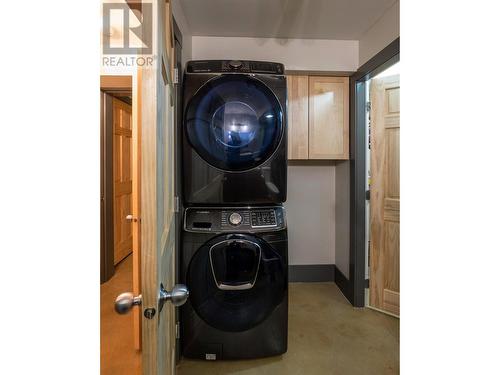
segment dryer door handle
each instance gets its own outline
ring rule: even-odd
[[[234,285],[222,283],[217,285],[219,289],[224,290],[247,290],[252,288],[253,286],[253,284],[251,283],[237,284],[232,284]]]

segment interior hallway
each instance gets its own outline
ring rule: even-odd
[[[178,375],[221,375],[232,374],[251,375],[256,374],[318,375],[335,374],[364,375],[399,374],[399,319],[368,309],[356,309],[351,306],[334,283],[290,283],[288,352],[282,356],[255,360],[214,362],[183,359],[178,367]]]
[[[101,285],[100,305],[101,323],[100,327],[101,331],[101,353],[100,362],[102,375],[139,375],[141,372],[141,355],[134,349],[133,332],[133,314],[119,315],[114,311],[114,302],[116,297],[121,293],[132,290],[132,254],[131,254],[117,265],[114,276],[107,282]]]
[[[290,291],[288,352],[284,356],[242,361],[224,361],[212,362],[182,359],[178,367],[178,375],[220,375],[239,374],[243,375],[262,374],[309,374],[315,375],[338,374],[360,375],[399,374],[399,319],[368,309],[355,309],[347,301],[334,283],[290,283]],[[133,349],[132,322],[132,314],[120,316],[114,312],[114,300],[118,294],[132,289],[132,259],[131,255],[118,265],[116,272],[112,279],[101,286],[101,374],[140,375],[140,355]]]

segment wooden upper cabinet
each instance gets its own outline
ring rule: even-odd
[[[308,135],[309,131],[308,116],[308,94],[309,76],[304,76],[292,75],[287,77],[287,95],[288,137],[288,159],[296,160],[309,158],[309,144]]]
[[[308,136],[309,147],[308,151],[309,159],[349,159],[349,77],[333,77],[309,76],[309,138]]]

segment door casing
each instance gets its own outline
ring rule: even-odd
[[[349,212],[350,216],[349,235],[349,275],[347,279],[337,268],[335,272],[335,282],[353,306],[358,307],[365,307],[365,264],[366,214],[365,204],[366,196],[365,186],[366,166],[366,92],[366,81],[398,62],[400,58],[400,41],[399,37],[359,68],[357,72],[351,76],[349,82],[350,104],[350,136],[349,181],[350,203]]]
[[[176,230],[175,236],[176,250],[175,256],[176,262],[175,266],[176,272],[176,284],[180,284],[180,259],[182,219],[184,210],[182,202],[181,170],[182,166],[181,162],[182,128],[182,86],[183,78],[182,55],[182,35],[178,26],[174,18],[173,19],[174,41],[175,67],[178,73],[178,81],[175,85],[175,94],[174,100],[175,104],[174,115],[175,136],[174,153],[174,168],[176,176],[175,179],[174,194],[178,203],[177,212],[175,212]],[[176,362],[180,361],[181,354],[180,347],[180,335],[176,336]],[[178,308],[175,312],[176,328],[177,333],[180,328],[180,313]]]

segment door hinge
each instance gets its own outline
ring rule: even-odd
[[[176,322],[175,327],[175,335],[176,339],[179,339],[180,337],[180,327],[179,322]]]
[[[366,111],[369,112],[371,111],[371,102],[369,101],[367,102],[366,103]]]
[[[370,251],[370,247],[371,243],[372,242],[368,241],[368,269],[370,266],[371,260]]]
[[[180,208],[180,203],[179,198],[180,197],[176,196],[174,198],[174,212],[177,213],[178,213]]]
[[[179,72],[178,68],[174,68],[174,73],[173,82],[174,84],[178,84],[179,82]]]

